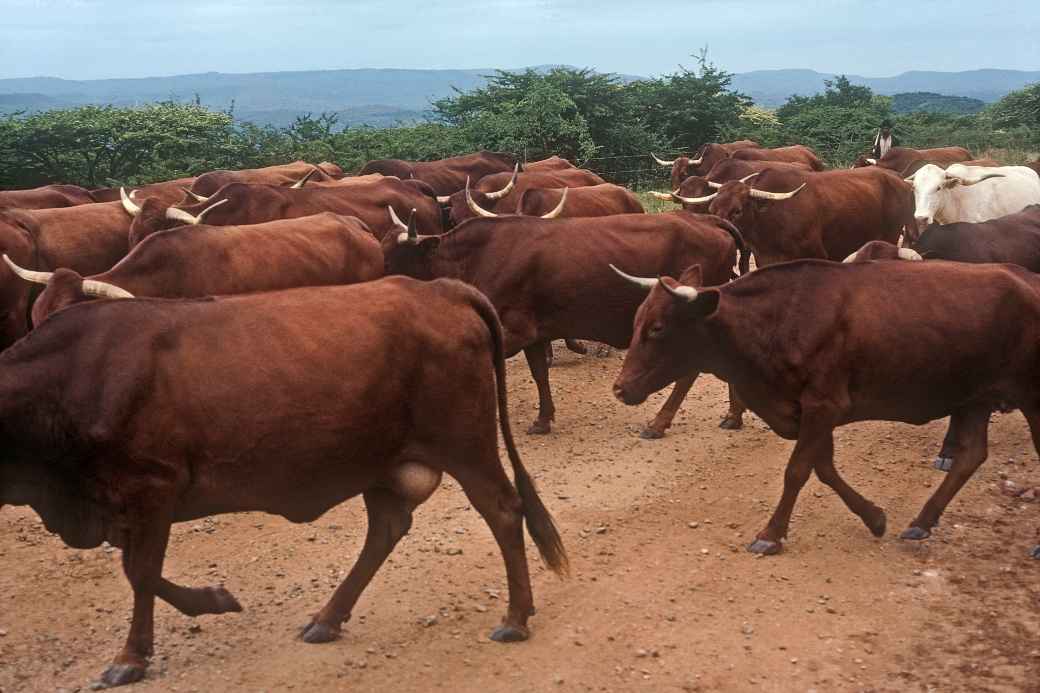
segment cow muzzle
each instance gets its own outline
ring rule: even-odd
[[[646,395],[641,397],[633,393],[620,382],[616,382],[613,387],[613,392],[616,399],[626,405],[631,406],[642,404],[647,399]]]

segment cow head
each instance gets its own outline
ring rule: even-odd
[[[41,284],[47,286],[32,306],[32,323],[35,328],[53,312],[74,303],[98,298],[121,299],[134,297],[130,293],[116,286],[105,282],[84,278],[74,271],[67,269],[60,269],[54,272],[44,272],[28,270],[16,264],[5,254],[3,259],[8,268],[21,279],[29,283]]]
[[[490,212],[495,208],[499,200],[510,194],[516,186],[519,173],[519,165],[517,165],[511,179],[505,187],[497,191],[485,192],[470,189],[470,180],[468,176],[464,189],[444,198],[438,198],[443,204],[445,199],[448,212],[446,228],[451,228],[468,219],[480,216],[490,216],[479,211]]]
[[[917,228],[915,236],[919,236],[928,225],[936,221],[937,217],[941,217],[943,209],[949,204],[949,196],[956,193],[957,188],[971,186],[992,178],[1004,177],[1002,173],[990,171],[983,167],[968,167],[955,164],[945,170],[934,164],[927,164],[918,169],[915,174],[904,179],[913,186],[915,201],[915,219]]]
[[[706,362],[703,355],[711,349],[710,341],[703,332],[703,324],[717,311],[720,295],[717,289],[697,290],[702,282],[701,268],[696,264],[685,271],[678,282],[668,276],[656,279],[633,277],[612,266],[611,267],[622,279],[646,290],[648,294],[636,313],[632,339],[621,370],[613,387],[614,395],[627,405],[641,404],[651,394],[679,379],[704,369]]]
[[[138,212],[131,223],[129,233],[129,248],[132,248],[149,236],[158,231],[169,228],[177,223],[165,218],[166,207],[159,198],[150,197],[143,200],[138,207]]]
[[[419,235],[415,219],[416,210],[412,210],[407,223],[402,222],[392,207],[388,207],[388,212],[397,229],[396,233],[392,231],[386,234],[381,241],[384,258],[385,275],[399,274],[423,280],[431,280],[435,278],[430,263],[430,257],[438,248],[441,238],[437,235]]]
[[[708,208],[708,212],[727,220],[742,229],[753,225],[760,207],[766,204],[791,199],[805,187],[805,182],[793,191],[780,193],[756,189],[748,181],[760,174],[754,173],[740,180],[726,183],[717,191]]]

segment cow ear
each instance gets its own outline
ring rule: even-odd
[[[703,285],[703,270],[699,264],[694,264],[683,271],[679,278],[679,283],[683,285],[698,288]]]
[[[944,181],[943,186],[944,188],[949,189],[956,187],[962,183],[961,179],[954,177],[947,176]]]
[[[707,289],[709,290],[699,291],[696,299],[685,305],[683,308],[684,313],[687,318],[699,320],[704,319],[709,317],[717,311],[720,300],[720,292],[716,289]]]

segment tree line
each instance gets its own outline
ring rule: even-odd
[[[879,95],[842,77],[827,83],[823,94],[792,97],[776,111],[756,107],[748,97],[731,89],[731,75],[710,62],[702,52],[695,65],[655,79],[631,81],[585,69],[558,68],[547,71],[495,72],[485,86],[433,102],[428,121],[391,128],[340,127],[334,114],[306,115],[284,128],[235,121],[233,112],[212,111],[196,103],[163,102],[132,108],[98,106],[5,115],[0,120],[0,188],[23,188],[61,181],[91,187],[131,185],[192,175],[208,170],[250,168],[299,159],[336,162],[349,172],[376,158],[436,159],[483,149],[511,152],[521,160],[535,160],[557,154],[594,169],[607,179],[632,185],[657,183],[664,175],[646,156],[651,150],[664,157],[691,152],[704,142],[753,139],[765,146],[808,144],[830,165],[844,166],[870,147],[879,122],[890,118],[904,146],[919,147],[958,145],[1016,164],[1040,150],[1040,83],[1014,93],[976,113],[895,112],[892,98]]]

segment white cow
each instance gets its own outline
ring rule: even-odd
[[[924,166],[906,180],[913,185],[915,198],[915,216],[918,234],[931,223],[980,222],[1018,212],[1028,205],[1040,203],[1040,178],[1036,171],[1024,166],[980,167],[952,164],[945,170],[933,164]]]

